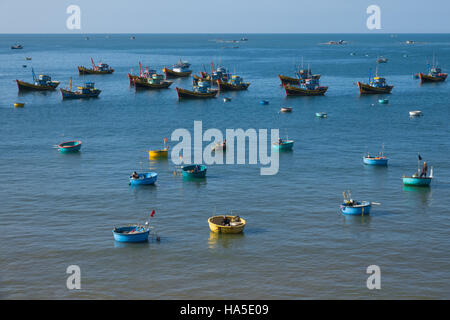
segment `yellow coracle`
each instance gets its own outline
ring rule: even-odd
[[[164,149],[158,150],[150,150],[148,151],[149,155],[149,159],[167,158],[168,156],[168,148]]]
[[[246,224],[246,220],[237,216],[226,216],[222,215],[220,216],[213,216],[208,219],[209,226],[211,231],[216,233],[231,234],[235,234],[243,232]],[[229,225],[224,225],[224,217],[230,221]]]
[[[25,103],[20,103],[16,102],[18,103],[14,103],[14,106],[15,108],[20,107],[24,107]]]

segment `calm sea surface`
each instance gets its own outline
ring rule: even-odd
[[[295,299],[450,298],[450,195],[449,82],[421,86],[412,74],[426,70],[426,64],[435,54],[445,73],[450,71],[450,35],[249,35],[249,41],[234,44],[211,41],[217,39],[239,39],[241,35],[138,35],[131,41],[129,35],[89,35],[89,41],[81,35],[0,35],[0,263],[0,298],[191,299]],[[174,174],[172,161],[149,161],[146,150],[162,146],[162,140],[179,127],[193,131],[194,120],[203,120],[203,129],[280,128],[280,134],[295,140],[294,152],[280,154],[280,170],[276,176],[260,176],[260,165],[212,165],[204,182],[186,181]],[[221,98],[206,101],[178,101],[174,87],[191,88],[191,79],[177,79],[169,90],[136,92],[128,85],[127,73],[141,62],[158,70],[177,62],[179,58],[190,61],[197,74],[213,60],[243,76],[251,85],[249,91],[227,94],[233,101],[225,104]],[[18,94],[15,78],[31,82],[31,66],[38,73],[49,74],[67,88],[71,76],[74,86],[91,79],[102,91],[99,100],[63,101],[59,92]],[[301,56],[329,89],[325,96],[286,99],[277,74],[293,75],[294,65],[301,63]],[[143,221],[152,208],[157,210],[152,222],[162,241],[130,245],[115,243],[112,234],[114,225]],[[356,81],[365,81],[379,54],[390,60],[379,66],[379,73],[395,86],[388,105],[378,105],[378,97],[359,97]],[[215,211],[219,213],[234,212],[247,219],[246,233],[236,236],[220,236],[210,233],[207,220]],[[379,202],[370,217],[346,218],[338,212],[343,190],[352,189],[353,198]],[[401,176],[417,170],[417,152],[434,168],[435,177],[430,188],[403,188]],[[159,173],[157,186],[145,188],[133,188],[128,185],[129,172],[150,169]],[[116,71],[112,75],[80,77],[77,72],[77,65],[90,65],[90,58],[110,64]],[[379,152],[383,143],[390,161],[388,168],[373,168],[362,165],[363,152]],[[53,145],[72,139],[83,140],[82,153],[61,155]],[[366,268],[374,264],[381,267],[381,290],[368,290]],[[82,290],[67,290],[68,265],[80,265]],[[342,46],[326,46],[319,43],[340,39],[350,43]],[[410,110],[422,110],[424,117],[409,119]],[[281,106],[292,106],[292,114],[279,114]],[[323,111],[328,113],[328,119],[316,119],[314,113]],[[25,109],[13,109],[15,101],[26,102]],[[24,50],[10,50],[10,46],[17,42],[24,46]],[[270,105],[259,105],[261,99],[270,100]],[[406,40],[418,41],[413,45],[405,45]]]

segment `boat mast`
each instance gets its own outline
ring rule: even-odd
[[[72,77],[70,77],[70,87],[69,91],[72,91]]]

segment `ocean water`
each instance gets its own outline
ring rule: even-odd
[[[249,41],[235,44],[219,43],[214,39],[240,39],[240,35],[138,35],[134,41],[127,35],[89,35],[89,41],[80,35],[0,35],[0,252],[0,297],[8,299],[30,298],[35,299],[248,299],[365,299],[450,298],[450,227],[449,203],[450,195],[449,82],[421,86],[412,74],[425,70],[434,53],[444,71],[450,71],[450,35],[347,35],[248,35]],[[147,150],[161,146],[164,137],[169,138],[176,128],[186,128],[192,132],[194,120],[202,120],[203,129],[278,128],[281,134],[295,140],[294,151],[280,154],[280,171],[274,176],[260,176],[260,165],[210,165],[205,181],[188,181],[173,175],[174,167],[171,161],[148,161]],[[174,87],[191,88],[191,79],[177,79],[169,90],[136,92],[128,83],[127,72],[138,69],[138,61],[159,70],[181,59],[191,61],[194,74],[209,68],[212,59],[242,76],[251,83],[248,91],[227,94],[233,101],[224,104],[221,98],[205,101],[178,101]],[[67,87],[71,76],[74,86],[91,79],[102,91],[100,98],[86,101],[63,101],[59,92],[18,94],[15,78],[31,82],[31,66],[38,73],[47,73]],[[286,98],[277,74],[293,75],[294,65],[302,62],[321,75],[321,84],[330,87],[325,96]],[[117,225],[142,221],[154,208],[157,214],[150,221],[162,240],[132,245],[115,243],[111,230]],[[365,81],[379,54],[388,57],[388,63],[379,65],[379,73],[395,86],[387,105],[379,105],[376,96],[360,97],[355,81]],[[210,233],[207,218],[216,213],[234,212],[248,220],[243,235],[221,236]],[[341,215],[339,209],[343,191],[349,188],[356,199],[380,202],[370,216],[349,218]],[[430,188],[403,187],[401,177],[417,170],[417,152],[434,168],[435,177]],[[110,64],[116,71],[112,75],[80,77],[77,72],[77,65],[90,65],[90,58]],[[128,185],[128,174],[149,169],[158,172],[158,183],[153,187],[133,188]],[[390,162],[386,169],[362,165],[363,152],[379,152],[383,143]],[[82,152],[62,156],[53,145],[71,139],[83,140]],[[81,270],[81,290],[67,290],[66,267],[77,264]],[[369,290],[366,286],[368,265],[378,265],[381,270],[381,290]],[[320,43],[340,39],[348,40],[348,45],[328,46]],[[409,119],[410,110],[422,110],[424,117]],[[293,106],[292,114],[279,114],[281,106]],[[328,112],[328,119],[316,119],[314,113]],[[9,50],[16,41],[24,46],[24,50]],[[15,101],[26,102],[24,109],[12,108]],[[261,99],[270,100],[270,105],[259,105]],[[405,45],[406,40],[415,40],[415,45]]]

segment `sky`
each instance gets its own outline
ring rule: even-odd
[[[450,0],[299,0],[142,0],[0,0],[0,33],[126,33],[238,33],[242,34],[255,33],[450,33]],[[381,14],[381,30],[368,30],[366,23],[369,16],[365,11],[369,5],[379,5]],[[65,12],[70,5],[78,5],[81,11],[80,29],[71,30],[66,27],[66,20],[71,16]]]

